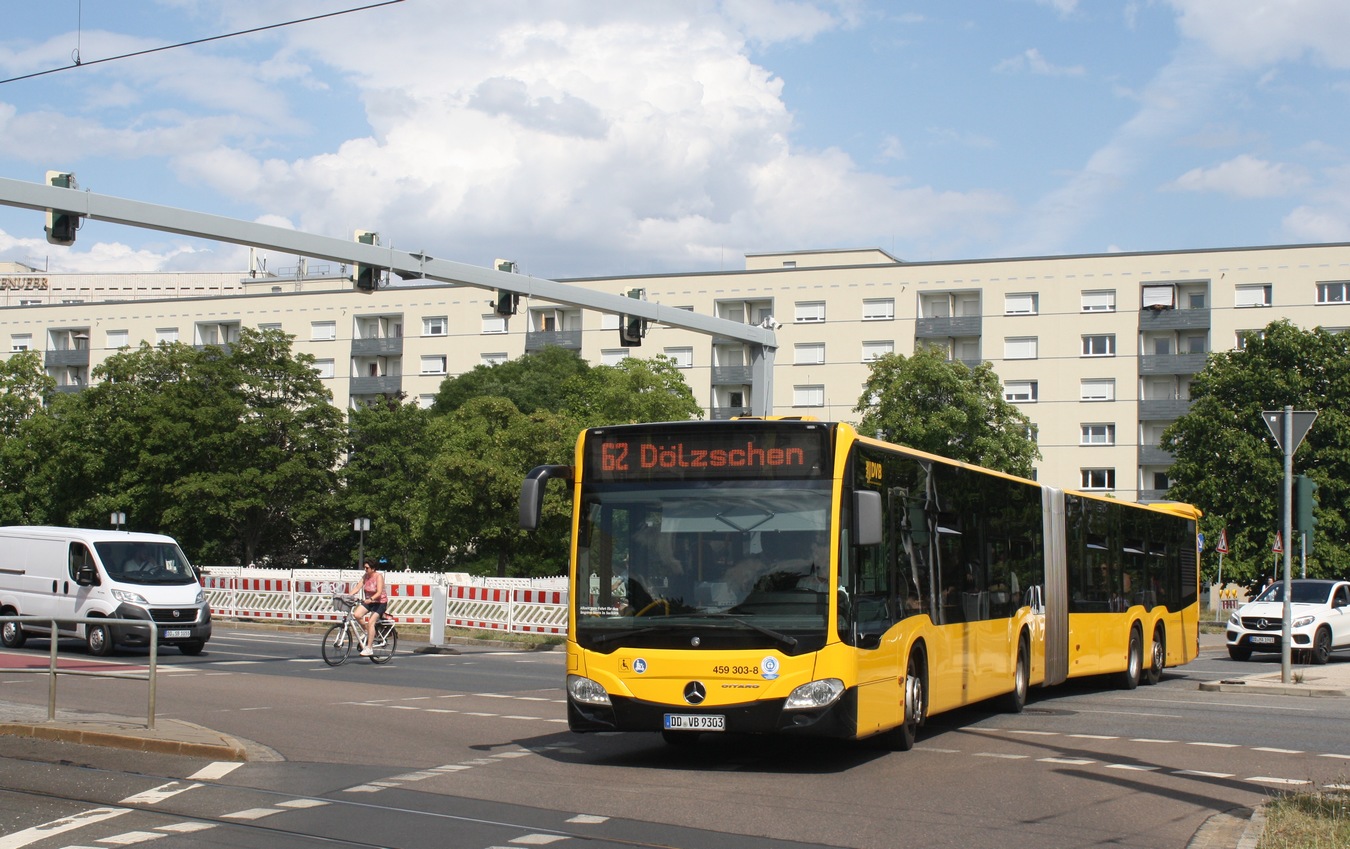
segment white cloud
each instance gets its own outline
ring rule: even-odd
[[[1001,73],[1015,73],[1026,72],[1046,76],[1083,76],[1086,72],[1081,65],[1069,66],[1059,66],[1049,63],[1037,48],[1030,48],[1023,53],[1005,60],[996,65],[994,71]]]
[[[1311,56],[1315,61],[1337,68],[1350,67],[1350,54],[1344,48],[1350,37],[1350,4],[1339,0],[1168,0],[1179,14],[1178,25],[1183,34],[1204,44],[1217,55],[1234,64],[1254,67]]]
[[[1209,168],[1195,168],[1185,173],[1167,187],[1176,190],[1194,192],[1212,192],[1240,198],[1266,198],[1290,194],[1309,183],[1307,175],[1298,167],[1271,162],[1244,154]]]

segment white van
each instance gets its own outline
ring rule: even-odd
[[[177,646],[184,654],[198,655],[211,635],[210,609],[195,571],[173,538],[156,534],[55,527],[0,527],[0,616],[39,616],[33,623],[4,622],[0,627],[0,642],[10,649],[21,646],[29,635],[49,636],[52,617],[138,619],[158,622],[159,643]],[[116,645],[147,646],[151,629],[144,626],[81,625],[58,622],[59,636],[83,638],[92,655],[108,655]]]

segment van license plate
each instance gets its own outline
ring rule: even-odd
[[[723,731],[725,727],[725,717],[721,715],[699,715],[665,714],[664,719],[664,730],[709,731]]]
[[[179,629],[175,630],[167,630],[163,632],[165,639],[182,639],[190,637],[191,631],[187,629]]]

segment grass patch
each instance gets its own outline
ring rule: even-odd
[[[1350,795],[1343,792],[1320,791],[1280,795],[1267,804],[1265,810],[1266,826],[1257,849],[1339,849],[1350,845]]]

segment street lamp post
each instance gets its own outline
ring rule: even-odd
[[[371,523],[369,518],[356,518],[353,523],[353,529],[359,532],[359,542],[358,561],[357,568],[360,569],[364,561],[364,539],[365,533],[369,531]]]
[[[126,516],[125,512],[119,511],[115,511],[110,514],[110,523],[114,530],[120,530],[126,525]]]

